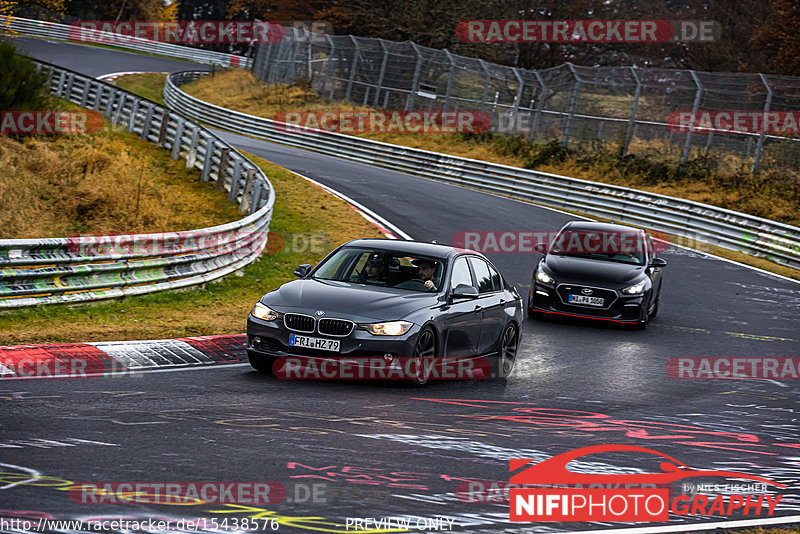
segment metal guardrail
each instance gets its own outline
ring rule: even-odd
[[[79,30],[91,36],[92,42],[96,42],[152,54],[158,54],[173,58],[186,60],[198,63],[228,67],[237,67],[248,68],[251,64],[250,59],[244,56],[206,50],[185,46],[132,37],[123,41],[119,39],[119,35],[101,31],[89,30]],[[72,26],[58,23],[15,17],[0,16],[0,30],[8,30],[30,36],[72,41],[70,29]]]
[[[697,202],[611,185],[384,143],[363,138],[313,129],[298,130],[294,126],[223,108],[198,99],[180,90],[179,86],[204,76],[206,72],[193,71],[172,74],[167,79],[164,91],[165,103],[200,122],[222,129],[341,158],[395,170],[551,207],[580,212],[700,241],[774,261],[800,270],[800,228],[766,219]]]
[[[250,213],[241,220],[204,229],[168,233],[43,239],[0,239],[0,309],[43,304],[91,301],[200,285],[237,271],[258,259],[265,246],[275,198],[272,186],[263,171],[212,132],[180,114],[134,94],[70,70],[46,63],[36,62],[50,71],[50,90],[57,96],[101,113],[111,121],[146,140],[170,150],[173,159],[186,158],[187,166],[200,169],[202,180],[214,182],[218,191],[226,191],[230,200],[238,204],[240,213]]]

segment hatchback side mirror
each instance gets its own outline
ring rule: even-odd
[[[659,257],[654,257],[650,263],[650,266],[656,268],[662,268],[666,266],[667,262],[663,259]]]
[[[548,250],[547,244],[543,243],[537,243],[534,248],[537,252],[541,253],[546,254]]]
[[[468,285],[464,284],[459,284],[454,289],[452,293],[454,298],[478,298],[479,294],[478,290],[473,286]]]
[[[294,272],[294,275],[298,277],[304,277],[309,271],[312,265],[308,264],[304,264],[297,267]]]

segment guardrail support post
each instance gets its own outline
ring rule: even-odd
[[[229,193],[229,201],[235,202],[241,185],[242,177],[241,169],[242,167],[242,158],[234,154],[234,165],[233,172],[231,178],[231,185]]]
[[[681,167],[687,162],[691,145],[692,134],[694,129],[694,119],[697,115],[702,98],[703,88],[699,79],[694,71],[690,70],[689,72],[696,85],[697,89],[692,110],[692,125],[690,125],[689,130],[686,135],[686,139],[681,161]]]
[[[621,156],[626,157],[630,142],[633,136],[635,125],[635,119],[642,86],[635,67],[630,67],[631,72],[636,82],[636,86],[634,98],[628,123],[624,145],[621,152]]]
[[[562,141],[562,145],[564,148],[568,148],[569,142],[571,135],[572,126],[574,119],[575,110],[577,106],[577,102],[579,97],[579,93],[581,86],[581,81],[577,73],[573,64],[567,63],[568,66],[575,80],[575,85],[571,96],[567,118],[565,123]]]
[[[139,105],[139,100],[135,99],[133,103],[132,110],[128,122],[127,130],[132,133],[134,132]]]
[[[754,160],[751,172],[753,173],[757,172],[759,166],[765,135],[764,127],[759,134],[754,156]],[[766,118],[767,113],[769,113],[773,96],[773,90],[764,74],[759,74],[760,77],[767,90],[767,96],[763,111],[764,113],[764,118]]]
[[[84,80],[84,85],[81,97],[80,106],[85,108],[87,100],[89,95],[89,91],[91,87],[93,82],[90,80]]]
[[[101,103],[102,97],[105,91],[105,86],[101,84],[98,84],[97,89],[95,93],[95,99],[93,103],[92,110],[98,111]]]
[[[177,122],[175,136],[172,143],[171,154],[171,158],[175,160],[179,158],[185,124],[186,120],[180,115]]]
[[[186,164],[187,168],[191,168],[195,166],[197,154],[197,150],[199,139],[199,127],[195,126],[192,131],[192,135],[186,160],[187,162]]]
[[[121,91],[119,101],[117,104],[116,108],[112,117],[112,123],[117,124],[120,122],[121,114],[124,108],[125,102],[126,102],[127,94]]]
[[[224,191],[225,180],[227,172],[227,166],[230,149],[228,148],[223,148],[220,153],[220,160],[217,174],[217,178],[215,188],[218,191]],[[231,189],[233,189],[233,182],[231,185]]]
[[[352,88],[360,56],[360,46],[356,40],[354,36],[350,35],[350,38],[355,48],[355,53],[353,57],[353,61],[350,72],[347,86],[344,99],[349,102],[350,100]]]
[[[112,90],[109,94],[105,110],[105,117],[112,117],[113,111],[113,105],[118,93],[121,93],[117,90]]]
[[[141,133],[141,139],[147,140],[148,136],[150,132],[151,125],[154,112],[154,106],[149,104],[149,108],[146,114],[144,122]]]
[[[252,198],[251,194],[253,190],[255,177],[257,171],[253,168],[249,168],[246,173],[246,177],[242,193],[242,199],[239,205],[239,212],[244,213],[248,210],[249,204]]]
[[[416,93],[418,91],[420,74],[422,63],[422,55],[417,44],[411,41],[410,44],[413,48],[416,54],[417,58],[415,66],[415,70],[411,89],[407,97],[405,105],[405,111],[409,111],[414,104]]]
[[[205,182],[209,181],[210,177],[211,166],[213,162],[213,153],[215,149],[216,143],[213,138],[210,137],[206,139],[205,154],[203,166],[201,173],[201,181]]]
[[[255,213],[258,209],[258,205],[260,201],[261,194],[263,187],[261,181],[255,181],[253,189],[250,199],[249,214]]]
[[[74,73],[70,72],[67,77],[67,82],[65,90],[65,99],[71,101],[71,95],[73,87],[75,77]]]
[[[376,90],[374,98],[373,107],[379,107],[379,98],[381,91],[385,74],[388,61],[388,49],[385,44],[383,39],[378,39],[379,44],[383,51],[383,56],[379,73]]]
[[[162,114],[158,138],[158,146],[164,146],[165,140],[166,140],[167,130],[170,118],[170,113],[168,110],[164,110]]]

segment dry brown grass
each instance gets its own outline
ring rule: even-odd
[[[135,233],[183,230],[216,225],[238,219],[236,207],[223,196],[214,192],[213,184],[200,182],[198,170],[186,170],[184,161],[172,161],[166,151],[125,132],[104,131],[95,135],[9,137],[0,134],[0,237],[11,238],[61,237],[80,232],[105,233]]]
[[[284,169],[252,155],[246,155],[267,173],[276,191],[276,199],[267,254],[246,269],[241,277],[233,276],[202,288],[176,292],[164,292],[92,305],[39,307],[0,313],[0,345],[170,338],[244,332],[247,315],[257,299],[267,292],[294,278],[292,274],[296,266],[302,263],[317,263],[324,255],[319,253],[297,252],[281,246],[282,242],[291,242],[291,235],[323,232],[328,245],[324,252],[343,242],[360,237],[382,237],[382,233],[343,201]],[[227,203],[226,196],[212,191],[212,195]]]

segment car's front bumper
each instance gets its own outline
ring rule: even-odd
[[[405,334],[398,336],[377,336],[356,328],[347,336],[340,337],[314,333],[297,332],[289,330],[281,320],[269,321],[258,319],[250,315],[247,322],[247,337],[246,344],[247,350],[276,358],[294,356],[314,357],[327,359],[334,358],[348,358],[403,357],[412,355],[420,326],[415,324]],[[289,338],[291,334],[320,338],[340,340],[340,348],[338,352],[301,347],[289,346]]]
[[[565,302],[563,295],[559,294],[556,287],[542,284],[534,280],[531,287],[529,298],[529,309],[533,311],[548,314],[600,320],[629,324],[635,324],[641,322],[643,315],[643,306],[646,300],[644,294],[634,295],[626,295],[617,290],[603,289],[609,295],[614,294],[614,300],[612,304],[602,308],[585,305],[578,305]]]

